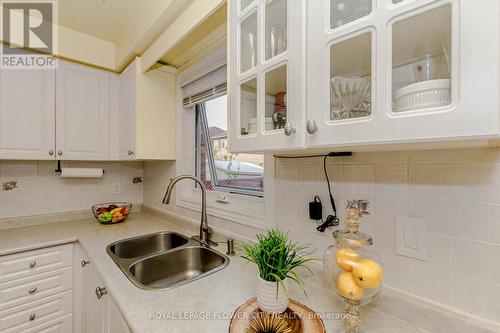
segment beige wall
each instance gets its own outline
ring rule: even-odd
[[[338,207],[343,207],[346,199],[367,198],[370,202],[370,215],[362,220],[362,229],[374,237],[376,251],[380,254],[385,271],[386,285],[495,322],[500,323],[500,306],[497,300],[500,293],[500,266],[498,262],[500,255],[500,149],[473,149],[475,150],[364,153],[348,158],[329,161],[328,168],[334,182],[333,188]],[[307,203],[317,194],[321,196],[327,214],[331,210],[328,203],[327,189],[322,168],[322,159],[305,159],[278,160],[276,164],[275,195],[275,222],[281,229],[288,230],[295,241],[314,244],[320,256],[333,241],[329,233],[321,234],[315,231],[316,223],[307,219]],[[426,218],[428,225],[428,261],[422,261],[395,254],[395,231],[396,215]],[[145,167],[144,203],[158,208],[171,210],[198,220],[199,214],[173,205],[169,207],[159,204],[169,178],[175,174],[175,162],[165,163],[146,162]],[[234,223],[211,217],[209,222],[250,238],[256,231]]]

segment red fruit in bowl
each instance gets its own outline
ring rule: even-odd
[[[129,212],[129,209],[127,207],[123,207],[120,212],[121,212],[122,215],[127,216]]]
[[[97,209],[97,214],[101,214],[107,212],[108,212],[108,208],[106,207],[101,207]]]
[[[109,210],[107,211],[110,211],[114,209],[118,208],[118,206],[113,204],[109,205],[107,209]]]

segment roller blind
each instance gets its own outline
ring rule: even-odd
[[[197,104],[227,93],[227,66],[225,65],[193,81],[182,87],[183,95],[183,106],[187,108],[192,107]]]

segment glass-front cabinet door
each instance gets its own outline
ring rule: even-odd
[[[311,147],[354,147],[360,145],[448,140],[479,139],[494,137],[500,133],[499,110],[499,42],[498,14],[500,10],[500,0],[486,0],[479,5],[476,1],[442,0],[308,0],[307,59],[307,71],[306,146]]]
[[[229,111],[229,150],[235,152],[250,152],[299,148],[304,147],[305,141],[305,129],[304,125],[306,82],[306,2],[302,0],[232,0],[228,2],[229,20]]]

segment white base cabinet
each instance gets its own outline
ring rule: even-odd
[[[73,316],[69,315],[62,318],[48,322],[44,324],[38,326],[27,330],[22,333],[68,333],[72,332],[73,326]]]
[[[96,271],[84,250],[78,245],[75,257],[76,265],[75,263],[76,272],[75,307],[77,315],[75,321],[74,333],[129,333],[130,329],[111,296],[106,293],[104,284]],[[95,290],[100,287],[104,293],[100,298]]]
[[[113,299],[106,292],[102,281],[85,252],[79,245],[68,244],[8,255],[0,257],[0,332],[5,333],[130,333],[131,331]],[[102,296],[98,297],[96,288],[101,288]]]
[[[104,333],[130,333],[131,331],[122,315],[117,306],[112,298],[110,298],[109,301],[107,315],[107,329]]]
[[[74,295],[73,264],[73,244],[59,246],[8,255],[0,257],[0,332],[7,333],[68,333],[73,332]]]

